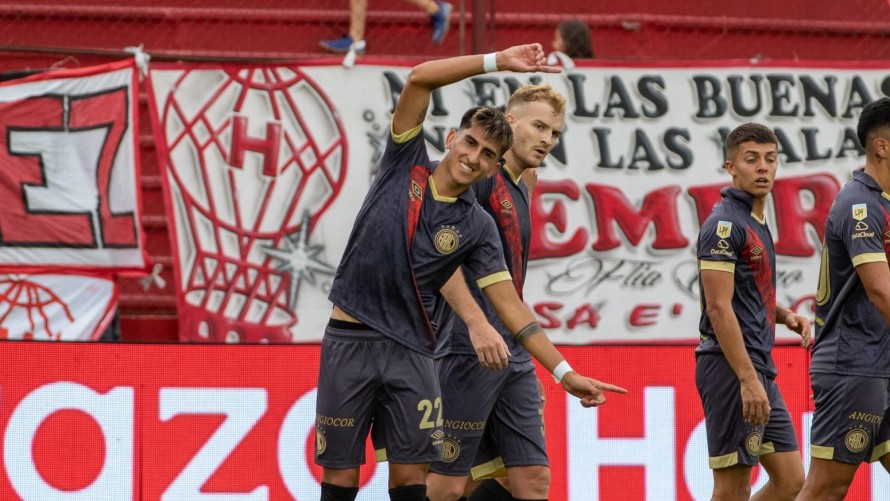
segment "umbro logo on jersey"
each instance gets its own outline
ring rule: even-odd
[[[758,245],[756,245],[751,249],[752,259],[753,260],[758,261],[762,259],[763,248]]]
[[[430,436],[433,439],[431,443],[435,446],[442,445],[444,441],[445,433],[440,429],[432,433]]]
[[[504,200],[500,202],[500,204],[504,210],[508,212],[512,210],[513,206],[512,202],[508,200]]]
[[[412,180],[411,185],[409,192],[409,197],[416,199],[422,199],[423,191],[420,185],[416,182]]]
[[[884,243],[886,244],[890,244],[890,231],[888,231],[884,233]]]

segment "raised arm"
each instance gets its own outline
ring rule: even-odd
[[[567,392],[581,399],[582,405],[586,407],[598,406],[606,401],[603,391],[626,393],[625,389],[586,377],[572,370],[565,359],[548,338],[532,313],[519,297],[510,281],[501,281],[488,286],[483,290],[494,306],[500,319],[524,348],[556,378]]]
[[[546,65],[546,56],[539,43],[511,47],[489,55],[470,55],[424,62],[413,68],[402,91],[393,116],[392,132],[397,135],[413,129],[424,122],[431,94],[437,88],[454,83],[475,75],[485,73],[484,58],[489,58],[489,67],[492,56],[496,64],[496,69],[500,71],[559,73],[559,68]]]

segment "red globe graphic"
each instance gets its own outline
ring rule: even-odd
[[[298,321],[293,311],[293,274],[281,271],[281,261],[265,250],[287,248],[296,233],[307,232],[334,200],[341,189],[347,170],[346,132],[326,95],[297,67],[258,67],[249,69],[185,70],[165,75],[171,89],[160,118],[166,138],[167,169],[166,180],[174,223],[182,329],[194,341],[261,342],[290,342],[289,328]]]

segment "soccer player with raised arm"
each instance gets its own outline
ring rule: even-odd
[[[491,371],[500,368],[500,360],[486,360],[470,341],[471,332],[460,318],[455,319],[449,341],[440,352],[440,381],[443,396],[446,440],[443,460],[432,463],[427,480],[430,501],[453,501],[462,498],[471,470],[475,479],[507,474],[511,491],[506,490],[492,478],[487,479],[469,499],[547,499],[549,488],[550,472],[543,431],[542,401],[531,356],[513,338],[510,332],[498,319],[494,308],[477,287],[470,285],[465,297],[479,303],[490,323],[497,327],[509,349],[509,364],[505,370]],[[497,225],[507,264],[517,293],[521,295],[526,271],[531,234],[530,195],[525,182],[556,144],[564,128],[565,98],[547,85],[526,85],[516,90],[508,100],[505,111],[514,135],[513,144],[504,156],[503,165],[496,175],[479,181],[474,187],[477,200],[492,217]]]
[[[323,467],[321,501],[354,500],[359,489],[359,467],[364,461],[364,445],[371,426],[380,427],[390,466],[390,499],[396,501],[425,501],[426,495],[425,477],[430,462],[441,458],[444,435],[442,428],[442,402],[434,359],[438,335],[429,318],[437,294],[461,264],[487,296],[511,333],[547,369],[560,377],[564,388],[590,408],[606,401],[601,391],[614,388],[566,369],[566,363],[518,296],[507,271],[495,224],[467,190],[478,180],[494,172],[502,155],[512,144],[512,131],[502,111],[481,106],[465,112],[458,130],[450,132],[445,142],[448,150],[439,164],[430,161],[421,129],[433,90],[486,71],[557,72],[544,64],[546,59],[540,44],[528,44],[481,56],[475,55],[425,62],[413,68],[399,97],[381,167],[358,214],[328,297],[335,305],[322,342],[316,408],[316,463]],[[482,337],[501,337],[490,327]]]
[[[727,136],[725,168],[732,178],[732,186],[721,190],[722,198],[701,226],[698,242],[698,252],[702,309],[700,324],[700,343],[696,351],[696,383],[704,409],[709,458],[714,480],[712,501],[748,500],[750,496],[752,467],[760,462],[769,474],[770,481],[750,499],[759,500],[794,500],[804,480],[798,443],[790,415],[775,380],[777,370],[771,355],[775,337],[775,324],[779,322],[801,335],[801,344],[806,348],[810,339],[809,321],[776,303],[776,270],[773,240],[764,215],[766,198],[772,188],[778,165],[778,141],[773,131],[762,125],[750,123],[737,127]]]

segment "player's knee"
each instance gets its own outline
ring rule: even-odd
[[[846,498],[850,485],[849,483],[839,483],[841,484],[830,485],[826,486],[825,491],[824,491],[826,495],[824,499],[840,501],[844,500]]]
[[[359,468],[340,469],[324,468],[322,475],[322,482],[335,486],[351,488],[359,486]]]
[[[781,499],[794,500],[803,488],[805,479],[802,472],[798,474],[791,475],[783,479],[781,483],[777,485],[779,488]]]
[[[428,493],[430,501],[457,501],[463,498],[465,493],[465,481],[461,481],[463,477],[454,481],[437,483],[434,490],[428,487]]]
[[[320,501],[354,501],[358,493],[358,487],[344,487],[322,482],[321,487],[321,494]]]
[[[715,482],[713,493],[711,501],[745,501],[749,499],[751,495],[751,488],[749,483],[745,484],[725,482]]]
[[[844,501],[852,481],[852,477],[848,479],[831,477],[823,472],[814,472],[811,468],[810,473],[796,499],[796,501]]]
[[[543,499],[548,497],[549,487],[551,479],[550,467],[538,465],[534,466],[517,467],[517,471],[511,472],[510,478],[511,490],[515,496],[519,498],[538,499]]]
[[[410,485],[425,485],[427,473],[428,464],[400,464],[390,463],[389,474],[389,484],[396,487]]]
[[[468,501],[511,501],[512,497],[510,491],[506,490],[500,483],[493,479],[487,479],[479,484],[473,492],[468,497]]]
[[[539,489],[545,494],[546,494],[549,489],[551,478],[551,473],[549,467],[543,466],[535,466],[537,467],[532,467],[527,471],[523,473],[528,476],[529,483]]]

